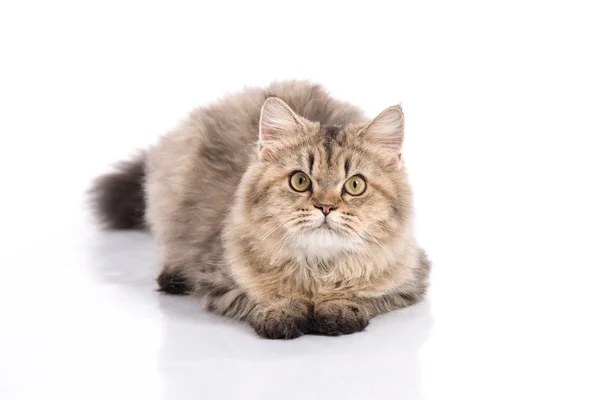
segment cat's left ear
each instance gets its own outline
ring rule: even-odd
[[[393,106],[384,110],[365,127],[359,132],[359,136],[371,142],[380,148],[381,150],[399,158],[401,154],[404,137],[404,115],[400,106]]]

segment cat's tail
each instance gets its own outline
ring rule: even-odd
[[[146,172],[146,153],[141,153],[130,160],[122,162],[116,165],[116,171],[96,178],[89,192],[93,210],[99,222],[104,228],[113,230],[122,229],[144,229],[146,225],[144,216],[146,205],[144,191],[144,184]]]

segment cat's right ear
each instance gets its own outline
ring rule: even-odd
[[[295,114],[293,110],[281,99],[275,97],[271,97],[266,99],[261,109],[261,113],[259,127],[259,156],[262,157],[279,145],[283,144],[291,138],[295,136],[300,132],[306,130],[306,125],[302,122],[302,118]]]

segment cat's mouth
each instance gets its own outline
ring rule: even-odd
[[[314,220],[314,222],[305,228],[305,232],[309,233],[314,233],[324,235],[328,237],[342,235],[343,231],[335,220],[325,217],[321,217],[320,219]]]
[[[325,218],[321,224],[316,228],[316,231],[331,232],[337,232],[337,228],[336,230],[329,221]]]

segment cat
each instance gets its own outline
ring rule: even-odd
[[[116,172],[96,178],[91,191],[94,209],[102,224],[109,229],[150,229],[156,241],[162,270],[157,279],[159,290],[171,294],[196,294],[207,311],[249,323],[261,337],[273,339],[292,339],[305,334],[340,335],[363,331],[375,315],[414,304],[424,298],[428,285],[430,263],[425,253],[417,244],[412,232],[413,218],[412,193],[401,154],[404,135],[404,114],[400,106],[389,107],[372,120],[367,119],[359,108],[331,97],[322,86],[302,81],[275,82],[265,89],[249,88],[195,111],[155,145],[134,159],[121,163]]]

